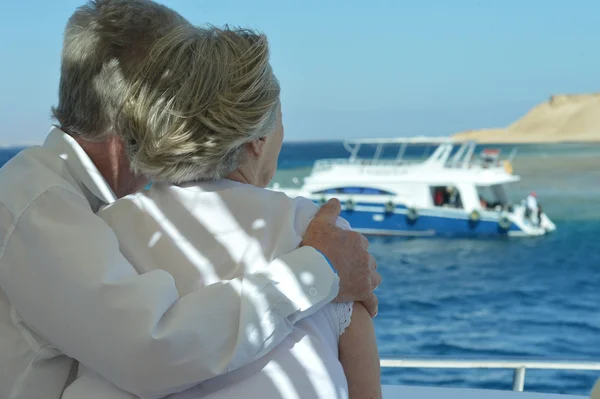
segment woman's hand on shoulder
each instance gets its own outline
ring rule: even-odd
[[[373,292],[381,283],[381,275],[376,271],[377,265],[375,260],[368,251],[369,241],[360,233],[338,227],[336,223],[341,210],[340,202],[336,199],[331,199],[328,203],[324,204],[309,225],[300,246],[310,246],[322,252],[332,264],[340,279],[339,293],[334,301],[347,302],[362,302],[373,318],[377,313],[378,301]]]

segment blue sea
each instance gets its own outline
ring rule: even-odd
[[[371,250],[378,262],[383,281],[379,290],[380,312],[375,321],[381,358],[391,358],[434,356],[458,358],[522,358],[600,361],[600,145],[563,144],[559,145],[521,145],[513,166],[523,180],[511,187],[510,194],[515,202],[523,198],[534,189],[545,211],[557,224],[558,230],[550,236],[531,238],[508,238],[502,239],[370,238]],[[382,378],[384,384],[398,384],[499,389],[511,389],[513,371],[491,370],[441,370],[383,369]],[[274,180],[284,186],[308,174],[314,161],[321,158],[345,157],[347,153],[340,142],[285,143],[280,158],[280,167]],[[527,370],[525,390],[554,393],[589,394],[595,380],[600,378],[600,372],[572,372]],[[20,149],[2,149],[0,153],[1,165]]]
[[[377,260],[384,281],[379,289],[380,312],[375,321],[381,358],[425,357],[429,356],[459,358],[523,358],[600,361],[600,145],[580,144],[520,145],[513,166],[522,180],[510,188],[511,199],[518,202],[535,189],[540,203],[559,228],[555,233],[546,237],[492,239],[370,238],[372,252]],[[512,371],[495,370],[383,369],[382,383],[499,389],[512,389]],[[293,178],[307,176],[315,159],[345,157],[348,153],[339,142],[287,143],[282,150],[279,170],[274,179],[284,186],[292,184]],[[525,391],[588,395],[600,372],[565,372],[526,370]],[[496,146],[507,152],[511,146]],[[373,149],[365,148],[367,157]],[[391,157],[396,153],[383,153]]]

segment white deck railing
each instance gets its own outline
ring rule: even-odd
[[[313,168],[313,172],[329,170],[334,166],[343,165],[347,165],[365,167],[384,167],[391,168],[408,166],[421,165],[426,163],[428,159],[400,159],[396,160],[390,159],[371,159],[357,158],[353,159],[345,158],[333,158],[331,159],[320,159],[315,162]],[[474,169],[478,168],[483,169],[504,169],[503,160],[486,164],[482,161],[478,159],[474,159],[468,163],[459,163],[448,161],[438,165],[443,168],[448,169]],[[390,173],[394,170],[390,168]]]
[[[582,361],[526,360],[514,359],[516,360],[478,360],[456,359],[432,358],[412,359],[381,359],[381,368],[423,368],[446,369],[510,369],[514,370],[513,379],[513,391],[523,391],[525,380],[525,369],[569,370],[600,371],[600,362]]]

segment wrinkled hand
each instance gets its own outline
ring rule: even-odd
[[[310,246],[322,252],[332,264],[340,279],[339,295],[333,301],[338,302],[362,302],[371,315],[375,317],[378,311],[378,300],[373,291],[381,284],[381,275],[376,271],[377,265],[375,259],[367,252],[369,242],[362,234],[341,228],[336,225],[337,219],[341,211],[340,202],[336,199],[330,199],[319,211],[308,227],[300,246]]]

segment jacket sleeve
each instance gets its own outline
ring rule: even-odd
[[[0,286],[26,323],[58,349],[126,391],[145,398],[160,397],[186,389],[204,380],[245,365],[271,350],[289,334],[295,321],[310,314],[332,300],[337,294],[339,280],[324,257],[312,248],[301,248],[274,261],[266,271],[209,286],[179,298],[172,276],[165,271],[157,270],[139,275],[121,254],[115,235],[102,219],[92,213],[86,200],[79,195],[62,188],[52,188],[37,199],[14,224],[5,244],[0,263]]]

